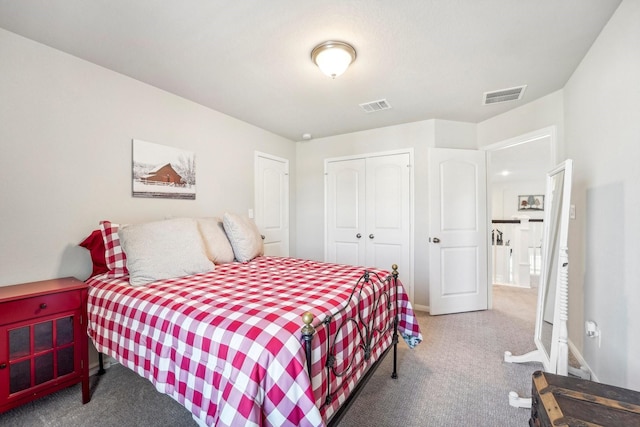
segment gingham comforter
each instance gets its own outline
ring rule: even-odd
[[[334,400],[326,404],[323,394],[329,380],[336,390],[335,379],[328,379],[320,361],[326,352],[327,331],[320,327],[313,339],[313,382],[307,374],[301,334],[301,315],[308,310],[314,314],[317,323],[329,313],[336,314],[346,301],[365,268],[288,258],[259,257],[250,262],[219,265],[213,272],[162,281],[140,287],[131,287],[126,278],[108,279],[102,275],[89,279],[88,331],[98,351],[105,353],[152,382],[158,390],[171,396],[189,410],[200,425],[237,426],[322,426],[345,399],[366,367],[362,369],[338,391]],[[411,345],[423,339],[404,289],[400,284],[397,291],[400,303],[399,330]],[[336,348],[362,359],[361,348],[354,344],[356,331],[346,328]],[[391,342],[391,334],[380,334],[369,364],[377,359]],[[357,306],[367,311],[371,298],[366,288],[361,302],[351,301],[350,315],[354,314]],[[349,357],[340,353],[337,358],[337,366],[348,364]],[[368,269],[383,278],[389,274],[380,270]]]

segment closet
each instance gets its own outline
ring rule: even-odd
[[[330,262],[377,267],[389,270],[392,264],[398,264],[405,284],[409,285],[412,279],[411,242],[412,152],[401,152],[372,154],[355,157],[331,159],[325,160],[326,231],[325,259]]]

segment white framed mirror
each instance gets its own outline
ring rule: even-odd
[[[557,166],[547,174],[546,183],[545,208],[543,227],[542,258],[540,282],[538,294],[534,340],[537,349],[520,356],[514,356],[507,350],[504,355],[504,360],[509,363],[540,362],[546,372],[562,375],[568,375],[568,336],[567,332],[568,310],[568,255],[567,251],[572,179],[572,160],[568,159]],[[509,392],[509,402],[511,406],[522,407],[531,407],[531,398],[520,398],[516,392]]]

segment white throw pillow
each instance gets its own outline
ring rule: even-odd
[[[222,220],[216,217],[217,218],[197,218],[196,220],[204,243],[208,258],[216,264],[230,263],[234,261],[234,251],[224,230]]]
[[[127,257],[127,267],[129,271],[131,285],[138,286],[159,280],[207,272],[214,270],[214,265],[207,257],[202,239],[195,219],[189,218],[178,218],[167,220],[126,226],[119,229],[118,233],[123,250]]]
[[[247,217],[243,217],[239,215],[231,213],[224,213],[223,220],[224,229],[230,242],[237,261],[243,262],[247,262],[256,257],[264,254],[263,243],[259,230],[253,221]]]

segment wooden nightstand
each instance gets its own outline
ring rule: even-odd
[[[88,369],[88,341],[86,325],[87,284],[77,279],[70,277],[64,278],[0,287],[0,413],[27,402],[75,384],[82,382],[82,402],[86,404],[90,400]]]

